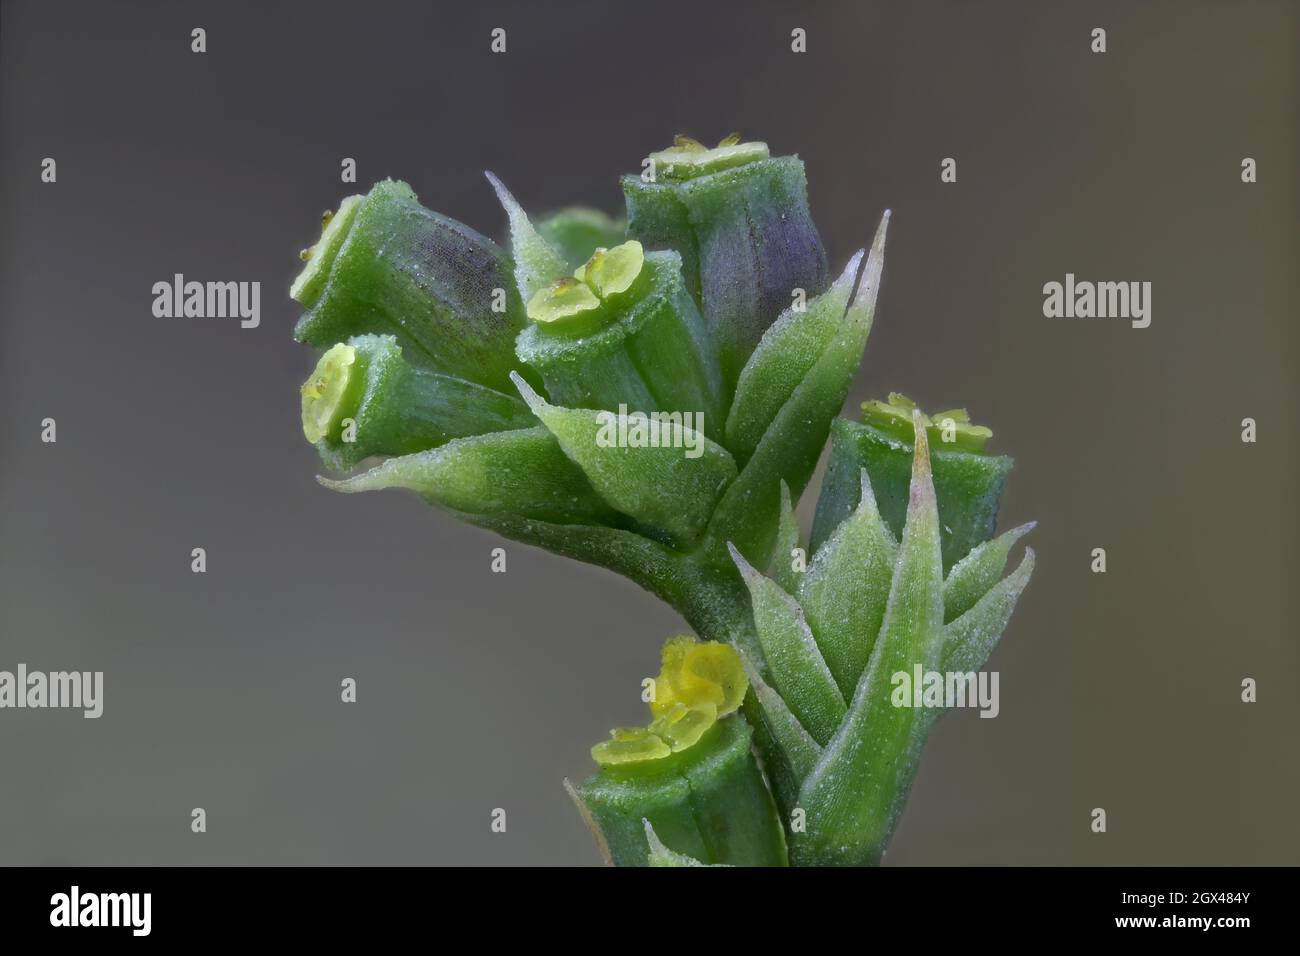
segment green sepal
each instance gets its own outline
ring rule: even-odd
[[[580,469],[569,460],[552,434],[544,426],[457,439],[439,448],[389,459],[361,475],[341,480],[317,479],[325,486],[344,493],[399,488],[416,491],[430,502],[452,510],[475,515],[510,515],[561,523],[618,524],[623,520],[595,493]]]
[[[536,231],[551,248],[558,253],[570,270],[587,261],[597,248],[607,248],[623,242],[626,231],[626,221],[614,219],[602,211],[583,207],[569,207],[538,218],[535,224]]]
[[[739,714],[718,721],[694,746],[659,760],[604,769],[572,790],[613,864],[623,866],[646,866],[652,849],[645,834],[647,819],[666,848],[706,864],[726,864],[738,866],[782,866],[786,864],[785,840],[778,813],[751,751],[751,730]]]
[[[879,863],[915,774],[919,745],[914,729],[926,720],[923,710],[893,705],[890,680],[895,672],[911,672],[917,663],[928,671],[937,668],[943,643],[943,585],[938,513],[924,426],[917,416],[907,516],[880,635],[844,719],[801,789],[799,804],[807,813],[805,833],[792,835],[791,859],[801,865],[861,865]]]
[[[408,363],[395,336],[364,335],[352,337],[346,344],[356,353],[350,377],[360,385],[340,405],[332,427],[316,445],[324,464],[331,469],[345,470],[372,456],[399,456],[435,448],[459,437],[534,427],[539,423],[518,397]],[[350,430],[342,425],[351,418]]]
[[[979,545],[952,567],[944,582],[945,623],[950,622],[970,609],[993,587],[1002,575],[1011,547],[1022,537],[1036,526],[1036,522],[1030,522],[1008,531],[998,537]]]
[[[582,470],[598,494],[612,507],[650,529],[662,532],[677,546],[685,546],[697,539],[723,490],[737,475],[734,463],[727,451],[701,434],[672,421],[659,426],[660,447],[630,447],[617,444],[617,416],[612,412],[567,408],[547,403],[518,375],[514,382],[531,410],[555,436],[566,455]]]
[[[763,332],[790,302],[793,289],[802,287],[809,298],[821,293],[828,283],[826,255],[808,209],[805,170],[796,156],[763,159],[685,179],[648,182],[635,175],[621,179],[628,210],[628,234],[654,249],[674,249],[681,254],[688,287],[695,295],[718,350],[725,382],[731,387]]]
[[[536,229],[523,209],[499,178],[489,171],[485,174],[507,214],[509,224],[511,252],[514,262],[514,277],[519,297],[526,304],[542,289],[569,271],[564,258]]]
[[[866,666],[883,621],[899,546],[879,515],[865,468],[861,473],[860,505],[842,522],[812,560],[796,593],[825,661],[845,699],[850,699]]]
[[[721,378],[713,348],[696,306],[682,284],[679,257],[670,251],[646,254],[640,275],[628,290],[601,303],[587,328],[579,336],[533,322],[517,336],[517,359],[540,374],[550,400],[566,407],[617,410],[621,404],[634,411],[703,414],[704,433],[720,437],[723,431]]]
[[[731,554],[750,592],[756,633],[773,686],[800,723],[820,745],[829,740],[845,715],[846,705],[795,600],[770,579],[759,573],[733,547]]]
[[[508,388],[508,373],[517,363],[513,348],[516,336],[526,323],[523,304],[512,283],[510,258],[496,244],[469,227],[425,208],[407,184],[385,179],[334,217],[326,227],[326,238],[312,250],[302,280],[294,285],[305,311],[293,332],[299,341],[324,349],[358,334],[395,334],[409,360],[440,372],[498,389]]]
[[[905,518],[913,446],[872,426],[838,418],[831,424],[831,452],[814,518],[810,546],[814,554],[837,525],[857,506],[860,492],[859,474],[864,467],[868,472],[881,515],[895,535],[899,535]],[[1010,457],[936,448],[930,454],[942,525],[941,530],[945,573],[974,548],[993,536],[1003,487],[1014,462]]]

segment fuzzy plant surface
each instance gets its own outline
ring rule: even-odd
[[[622,179],[626,221],[577,207],[531,218],[496,176],[486,174],[506,214],[505,245],[424,207],[406,184],[387,179],[328,214],[290,294],[304,309],[294,337],[322,353],[302,389],[302,429],[333,476],[320,482],[342,493],[404,488],[464,522],[623,574],[676,608],[704,643],[670,642],[657,688],[668,692],[688,658],[713,676],[652,703],[652,725],[620,732],[593,752],[601,771],[572,790],[611,862],[636,865],[862,864],[879,862],[905,799],[926,733],[941,709],[892,706],[888,678],[899,669],[977,669],[995,644],[1032,569],[1032,556],[1000,581],[1009,550],[1028,527],[992,537],[1010,459],[984,451],[990,434],[959,409],[927,416],[901,395],[863,405],[861,421],[838,418],[872,330],[890,213],[884,212],[871,244],[833,274],[809,211],[803,163],[732,135],[712,149],[683,136]],[[792,512],[830,437],[830,462],[806,549]]]

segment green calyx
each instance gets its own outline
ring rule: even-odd
[[[301,388],[302,425],[305,437],[313,444],[338,433],[342,421],[354,410],[359,400],[363,376],[357,373],[357,350],[349,344],[338,343],[323,354],[312,374]]]
[[[685,180],[769,158],[770,153],[767,144],[762,142],[741,142],[738,134],[733,134],[723,139],[715,148],[709,148],[689,137],[679,134],[670,148],[650,154],[649,159],[654,165],[655,179]]]
[[[313,246],[303,250],[300,257],[307,263],[289,288],[291,298],[309,308],[319,297],[328,277],[330,268],[350,229],[359,203],[364,197],[359,194],[344,198],[337,212],[326,212],[322,219],[322,234],[320,240]]]
[[[985,442],[993,435],[989,428],[972,424],[966,409],[960,408],[928,415],[920,413],[921,422],[927,430],[929,440],[939,449],[950,449],[983,454]],[[911,442],[913,434],[912,414],[916,409],[915,403],[900,393],[890,392],[887,401],[873,400],[861,404],[863,422],[905,442]]]
[[[663,649],[661,671],[655,682],[655,694],[651,703],[652,721],[646,728],[617,728],[611,731],[611,738],[594,746],[591,751],[593,759],[604,768],[657,761],[694,746],[718,720],[738,710],[749,686],[739,655],[731,647],[715,642],[700,642],[688,635],[671,639]]]
[[[641,274],[645,260],[643,248],[639,242],[632,240],[611,248],[597,248],[587,262],[577,268],[571,276],[563,276],[538,290],[527,303],[527,316],[542,327],[570,331],[590,332],[606,324],[614,317],[614,312],[603,308],[607,300],[613,299],[628,291]]]

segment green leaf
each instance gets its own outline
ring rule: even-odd
[[[802,781],[814,768],[822,753],[822,748],[811,736],[778,693],[764,681],[752,663],[745,659],[750,686],[762,715],[763,722],[782,761],[796,781]]]
[[[823,354],[832,338],[840,331],[864,252],[859,251],[850,260],[843,272],[827,291],[806,304],[801,312],[788,307],[767,330],[741,372],[726,424],[726,445],[743,467],[781,409]]]
[[[546,428],[536,427],[458,439],[436,449],[390,459],[358,476],[338,481],[318,478],[322,485],[344,493],[400,488],[415,490],[431,502],[454,510],[482,515],[507,514],[558,522],[619,523],[618,515],[595,494],[581,471],[567,458],[554,437]]]
[[[486,175],[508,216],[511,238],[511,252],[514,259],[514,273],[518,291],[523,302],[528,303],[544,288],[568,272],[568,267],[562,255],[537,232],[526,213],[502,182],[490,170]]]
[[[1016,542],[1036,526],[1036,522],[1030,522],[1010,530],[992,540],[978,546],[952,568],[944,583],[945,623],[950,622],[970,609],[998,580],[1003,572],[1010,549]]]
[[[767,562],[779,518],[779,481],[785,480],[796,500],[810,477],[823,448],[832,418],[839,412],[854,377],[871,327],[884,261],[884,247],[890,212],[884,213],[859,281],[857,291],[836,335],[778,413],[735,482],[728,489],[714,514],[708,533],[712,544],[732,543],[749,561]]]
[[[680,546],[697,539],[724,488],[734,479],[737,470],[728,452],[701,434],[672,421],[658,425],[658,447],[631,447],[618,444],[615,415],[610,412],[565,408],[547,403],[516,374],[515,383],[531,410],[555,436],[566,454],[581,469],[601,497],[614,508],[641,523],[665,533]]]
[[[940,669],[953,672],[964,672],[977,670],[983,667],[1004,630],[1018,601],[1032,574],[1034,563],[1034,551],[1026,547],[1025,555],[1017,569],[995,585],[970,608],[945,627],[943,648]]]
[[[861,490],[859,506],[836,530],[814,558],[802,580],[797,596],[828,666],[845,698],[850,699],[866,666],[882,624],[899,547],[878,513],[866,469],[860,473]]]
[[[827,745],[815,769],[805,781],[799,799],[807,814],[807,830],[791,843],[792,859],[802,865],[860,865],[877,863],[886,846],[915,773],[916,754],[914,727],[925,719],[922,710],[893,705],[890,688],[893,673],[911,672],[917,663],[927,670],[937,665],[943,637],[942,574],[938,515],[924,427],[917,415],[915,449],[908,510],[884,621],[873,653],[841,726]]]
[[[756,632],[773,685],[797,718],[815,740],[822,744],[829,740],[845,714],[845,703],[804,619],[798,604],[775,583],[754,569],[735,548],[731,548],[731,556],[750,590]]]
[[[800,545],[800,530],[791,499],[788,487],[783,480],[780,484],[780,510],[778,522],[777,540],[770,565],[770,573],[779,586],[788,593],[793,594],[797,592],[803,573],[794,569],[794,552]]]

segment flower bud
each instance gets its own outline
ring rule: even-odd
[[[495,243],[466,226],[423,207],[407,184],[385,179],[366,195],[345,198],[337,213],[327,219],[320,242],[305,252],[306,264],[290,293],[306,310],[295,328],[296,339],[321,349],[363,333],[393,333],[410,361],[443,373],[498,389],[508,385],[507,374],[515,367],[514,338],[525,323],[524,309],[511,276],[510,259]]]
[[[628,210],[628,234],[653,249],[673,249],[681,255],[686,286],[696,298],[717,348],[725,382],[730,389],[767,326],[790,304],[796,287],[809,299],[823,291],[829,280],[826,255],[808,208],[804,166],[797,157],[770,158],[766,144],[727,142],[712,150],[681,137],[674,148],[649,155],[646,175],[627,175],[621,180]]]

